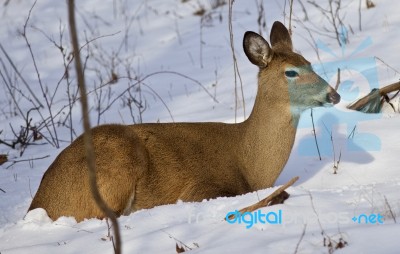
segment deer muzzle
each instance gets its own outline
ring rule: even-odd
[[[333,89],[331,88],[329,93],[327,95],[327,101],[333,104],[335,104],[339,103],[341,98],[339,94]]]

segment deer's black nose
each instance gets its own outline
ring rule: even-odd
[[[335,104],[339,103],[341,98],[339,94],[334,90],[332,88],[332,91],[327,94],[327,101],[331,103]]]

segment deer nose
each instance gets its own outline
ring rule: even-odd
[[[334,90],[332,89],[327,95],[327,101],[331,103],[335,104],[339,103],[341,98],[339,94]]]

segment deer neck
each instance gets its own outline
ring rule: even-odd
[[[242,148],[242,156],[244,168],[244,174],[249,184],[253,190],[263,189],[272,186],[280,174],[286,163],[290,155],[295,138],[296,130],[301,113],[290,107],[288,91],[276,91],[279,89],[268,89],[263,92],[259,84],[259,89],[252,112],[248,119],[243,123]]]

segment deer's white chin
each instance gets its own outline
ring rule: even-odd
[[[315,106],[312,107],[332,107],[335,105],[331,102],[323,101],[315,100]]]
[[[335,105],[333,103],[329,102],[326,102],[322,103],[322,106],[325,107],[332,107]]]

